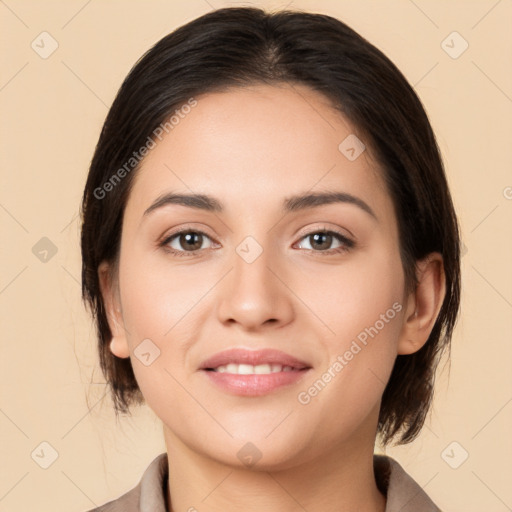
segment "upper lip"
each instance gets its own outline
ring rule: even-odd
[[[211,357],[207,359],[201,364],[200,369],[212,369],[229,364],[246,364],[254,366],[264,364],[279,364],[283,366],[289,366],[293,368],[300,369],[310,368],[310,365],[284,352],[278,350],[272,349],[250,350],[242,348],[232,348],[215,354]]]

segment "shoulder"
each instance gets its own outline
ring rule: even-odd
[[[116,499],[110,501],[96,508],[88,510],[87,512],[140,512],[140,483],[136,487]]]
[[[388,456],[374,454],[374,469],[376,481],[380,491],[387,496],[386,512],[441,512],[418,483],[409,475],[397,461]]]
[[[133,488],[119,497],[93,509],[88,510],[87,512],[139,512],[142,510],[151,510],[157,512],[165,512],[165,493],[164,489],[166,488],[168,471],[168,461],[166,453],[162,453],[155,458],[147,468],[138,484]]]

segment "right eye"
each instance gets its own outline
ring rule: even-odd
[[[167,249],[168,251],[178,256],[184,256],[188,255],[192,256],[197,255],[197,252],[206,248],[202,246],[204,241],[212,239],[207,234],[198,230],[187,229],[176,232],[165,238],[161,245]],[[206,247],[207,249],[212,247]]]

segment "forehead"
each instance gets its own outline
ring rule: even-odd
[[[279,86],[259,85],[196,96],[196,105],[175,118],[172,127],[148,154],[137,172],[128,206],[136,205],[139,211],[164,192],[171,191],[203,193],[226,198],[226,207],[249,208],[248,200],[258,200],[261,207],[269,206],[287,196],[317,190],[340,190],[359,196],[364,195],[377,209],[390,208],[379,166],[373,161],[368,147],[354,160],[354,152],[360,153],[364,139],[340,112],[332,107],[328,99],[321,94],[303,85],[285,84]]]

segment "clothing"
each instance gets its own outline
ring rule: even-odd
[[[404,470],[397,461],[387,456],[374,454],[374,469],[377,485],[380,491],[388,496],[385,512],[441,512],[422,489]],[[167,453],[162,453],[153,460],[146,470],[137,486],[118,498],[88,512],[167,512],[166,492],[168,477],[168,462]]]

